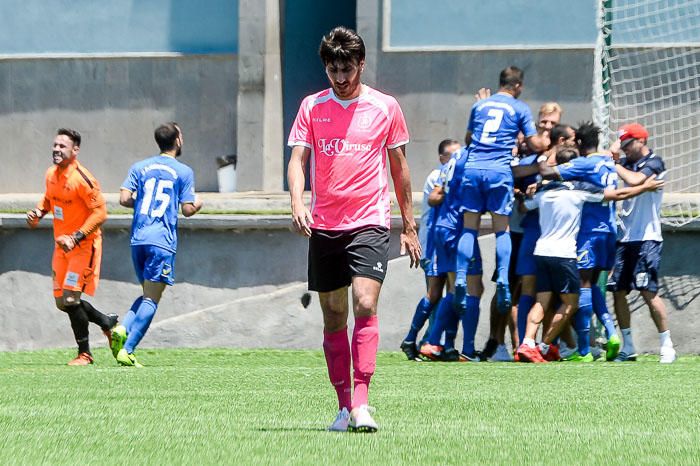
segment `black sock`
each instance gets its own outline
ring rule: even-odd
[[[111,329],[112,325],[110,317],[102,313],[96,309],[88,302],[82,299],[80,305],[84,311],[85,314],[90,322],[94,323],[99,326],[103,330],[107,330]]]
[[[89,323],[88,319],[81,305],[73,305],[71,306],[66,306],[65,311],[69,316],[76,342],[78,346],[78,350],[81,354],[84,352],[90,354],[89,337],[89,333],[88,329]]]

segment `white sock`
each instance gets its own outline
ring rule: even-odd
[[[540,346],[540,350],[543,355],[548,353],[550,347],[551,346],[542,342],[538,345]]]
[[[523,344],[531,348],[535,348],[536,345],[534,340],[526,337],[526,338],[523,339]]]
[[[667,330],[667,331],[659,333],[660,345],[663,349],[663,347],[673,348],[673,345],[670,334],[670,330]]]
[[[626,329],[620,329],[623,336],[623,345],[622,352],[628,354],[634,354],[636,353],[633,340],[631,327]]]

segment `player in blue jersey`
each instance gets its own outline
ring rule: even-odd
[[[529,147],[536,152],[544,150],[549,146],[548,134],[538,135],[529,107],[517,99],[523,88],[523,71],[511,65],[500,73],[498,92],[490,97],[476,102],[471,109],[465,141],[469,151],[459,195],[464,209],[464,226],[459,241],[455,293],[455,300],[465,309],[467,292],[466,279],[468,265],[473,257],[482,212],[491,213],[493,226],[496,235],[497,299],[498,309],[504,314],[512,308],[508,279],[511,243],[508,224],[513,202],[513,177],[510,164],[518,133],[522,132]]]
[[[140,366],[133,352],[148,329],[157,309],[158,304],[166,285],[173,285],[175,272],[174,267],[177,248],[177,233],[178,211],[181,207],[184,217],[189,217],[201,210],[202,202],[195,194],[194,175],[192,169],[176,160],[181,153],[183,142],[182,132],[176,123],[170,122],[159,126],[155,131],[155,139],[161,151],[158,155],[133,164],[120,190],[120,205],[134,208],[131,236],[132,259],[138,280],[144,293],[136,299],[123,320],[123,324],[115,328],[112,335],[112,351],[117,361],[124,366]]]
[[[608,339],[607,360],[614,360],[621,344],[614,323],[607,309],[604,294],[596,284],[601,272],[610,270],[614,264],[616,232],[614,203],[587,203],[583,206],[581,226],[577,239],[577,265],[581,280],[581,288],[579,309],[575,316],[574,325],[578,338],[578,351],[564,360],[589,362],[594,359],[590,349],[590,329],[592,316],[594,311],[605,327]],[[617,176],[613,159],[608,154],[597,151],[600,129],[591,122],[585,122],[580,125],[576,132],[577,145],[582,156],[568,163],[550,168],[543,176],[555,177],[565,181],[576,180],[588,182],[602,189],[615,189],[617,182]]]
[[[439,166],[429,173],[424,185],[421,220],[419,232],[419,240],[422,246],[423,256],[421,260],[421,265],[424,270],[426,278],[427,292],[418,304],[412,319],[410,328],[400,347],[409,360],[418,360],[418,349],[416,345],[418,333],[432,314],[435,307],[442,298],[446,275],[439,273],[435,256],[434,231],[434,226],[437,208],[429,206],[428,198],[438,184],[443,183],[440,179],[441,169],[450,159],[451,155],[460,150],[460,142],[454,139],[445,139],[438,145]]]
[[[454,301],[454,293],[457,247],[461,226],[462,212],[461,201],[456,195],[461,182],[465,163],[468,158],[467,148],[462,148],[444,166],[441,173],[442,184],[435,188],[429,199],[430,204],[437,208],[434,237],[438,267],[438,273],[447,273],[447,293],[438,306],[435,319],[426,343],[419,349],[423,359],[464,362],[477,360],[474,347],[474,337],[478,323],[480,297],[483,292],[481,258],[477,243],[474,256],[468,268],[467,287],[469,291],[465,308],[460,310]],[[460,318],[462,319],[464,338],[461,354],[453,346]],[[443,332],[445,333],[444,345],[439,345]]]

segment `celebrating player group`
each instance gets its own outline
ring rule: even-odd
[[[661,363],[676,359],[663,303],[658,294],[658,273],[662,243],[659,218],[664,161],[647,146],[648,132],[635,122],[620,128],[619,139],[608,152],[599,152],[599,128],[588,122],[576,128],[559,123],[563,111],[557,103],[544,104],[536,121],[527,105],[518,99],[523,89],[524,72],[512,65],[501,72],[498,92],[481,89],[469,114],[465,140],[445,139],[438,147],[440,166],[426,180],[420,235],[413,216],[410,177],[404,149],[409,140],[407,123],[396,99],[362,83],[366,49],[359,34],[339,26],[323,37],[318,51],[331,87],[304,98],[287,140],[292,150],[287,172],[294,230],[309,239],[308,270],[309,289],[318,292],[323,316],[323,345],[329,378],[338,398],[338,410],[329,428],[333,431],[375,432],[378,428],[369,405],[369,384],[374,373],[379,337],[377,303],[388,265],[390,214],[389,174],[392,180],[403,224],[400,240],[401,254],[409,254],[411,267],[423,266],[426,277],[426,296],[420,300],[401,348],[410,360],[462,361],[513,360],[504,342],[509,327],[515,358],[521,362],[592,361],[591,324],[593,313],[606,328],[608,360],[627,361],[636,359],[626,294],[638,289],[649,307],[661,341]],[[68,314],[79,350],[71,365],[87,365],[93,362],[88,341],[88,322],[96,323],[107,337],[115,359],[123,366],[141,366],[134,353],[151,323],[166,285],[174,284],[178,213],[193,216],[203,205],[195,194],[193,170],[176,160],[183,146],[182,129],[175,123],[165,123],[154,131],[160,154],[132,165],[121,188],[120,204],[134,209],[131,236],[132,261],[142,290],[119,325],[117,314],[102,314],[80,296],[94,293],[99,279],[101,252],[100,226],[108,215],[98,181],[77,161],[81,140],[76,130],[60,129],[53,143],[53,165],[46,174],[46,193],[35,209],[26,214],[32,228],[50,211],[54,218],[53,288],[57,307]],[[483,294],[481,255],[478,240],[481,217],[490,213],[496,246],[495,296],[491,302],[491,332],[483,351],[477,353],[474,342]],[[607,288],[612,291],[622,339],[606,306],[605,291],[598,286],[601,273],[610,273]],[[302,198],[308,174],[313,198],[309,208]],[[460,352],[454,346],[460,320],[465,338]],[[355,326],[350,337],[347,318],[352,311]],[[430,327],[420,342],[417,335],[430,319]],[[623,202],[617,213],[614,201]]]

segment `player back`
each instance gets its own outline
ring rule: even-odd
[[[130,169],[124,188],[137,193],[134,208],[131,236],[131,245],[154,245],[176,253],[177,247],[177,235],[178,213],[181,203],[194,202],[195,197],[194,186],[194,178],[192,169],[172,157],[165,155],[158,155],[136,163]]]

